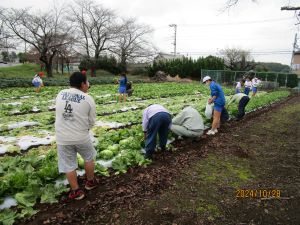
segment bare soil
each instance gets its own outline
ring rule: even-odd
[[[300,224],[300,117],[300,96],[292,96],[285,100],[268,107],[246,115],[241,122],[232,121],[223,125],[218,134],[212,137],[204,136],[199,140],[181,140],[175,141],[175,150],[164,155],[160,154],[156,155],[152,164],[146,168],[140,167],[130,169],[127,174],[102,178],[99,187],[89,192],[84,200],[68,202],[62,200],[57,204],[42,204],[37,206],[39,213],[27,221],[19,221],[19,224],[153,224],[161,225],[192,224],[232,224],[236,225],[253,224]],[[241,190],[248,190],[251,196],[241,196]]]

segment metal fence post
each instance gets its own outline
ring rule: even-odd
[[[203,78],[202,77],[202,72],[203,74],[202,70],[203,71],[201,68],[200,75],[200,82],[201,82]]]
[[[286,88],[287,86],[287,78],[288,74],[286,74],[285,85]]]

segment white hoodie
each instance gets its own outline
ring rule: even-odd
[[[55,122],[56,140],[57,144],[64,145],[71,145],[87,143],[90,140],[89,131],[95,123],[96,119],[96,106],[93,98],[89,95],[75,88],[71,88],[60,91],[56,99],[56,118]]]

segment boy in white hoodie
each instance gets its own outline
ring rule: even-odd
[[[60,173],[65,173],[71,188],[69,195],[70,200],[71,199],[79,200],[85,197],[85,192],[79,188],[76,170],[78,166],[77,159],[77,153],[81,155],[85,162],[85,169],[86,175],[85,190],[91,190],[97,186],[97,181],[94,175],[94,159],[97,154],[90,138],[89,131],[95,123],[96,117],[96,106],[92,97],[87,94],[89,87],[89,83],[86,76],[79,72],[75,72],[70,77],[70,88],[60,91],[56,99],[56,115],[55,126],[57,147],[58,159],[58,167]]]

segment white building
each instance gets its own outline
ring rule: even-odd
[[[154,59],[154,61],[166,61],[176,59],[181,59],[185,58],[185,56],[180,54],[178,54],[175,56],[174,54],[170,54],[161,52],[159,52],[157,56]]]

